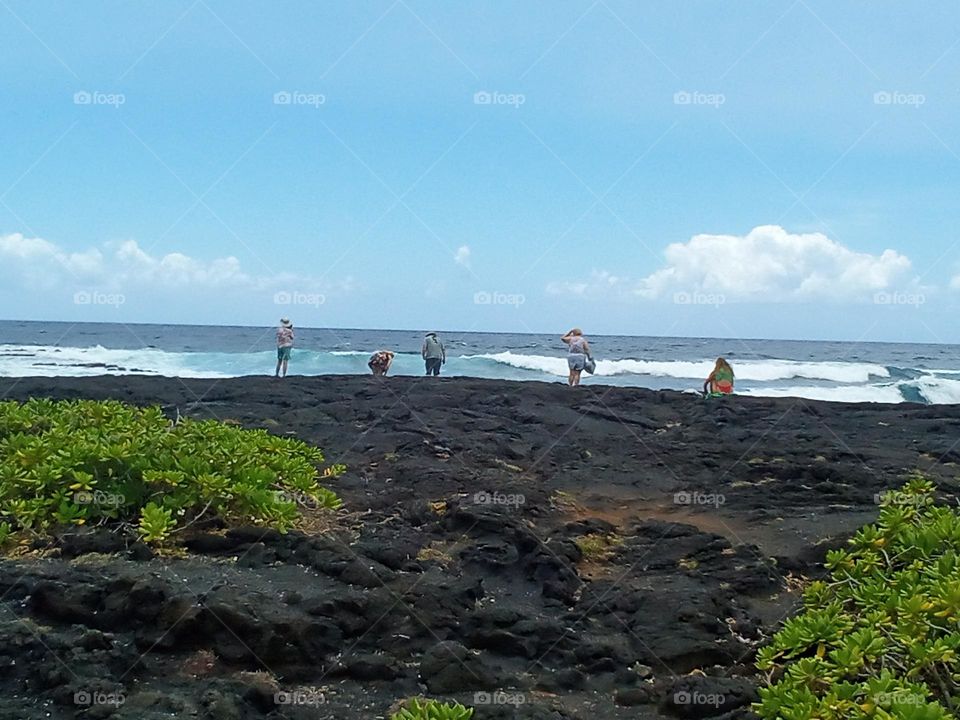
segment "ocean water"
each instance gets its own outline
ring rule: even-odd
[[[596,375],[585,376],[585,383],[697,391],[719,355],[728,358],[734,367],[738,394],[800,397],[823,400],[888,403],[911,402],[931,404],[960,403],[960,345],[821,342],[739,339],[589,336],[598,362]],[[0,321],[0,376],[77,376],[131,373],[201,378],[272,374],[275,366],[275,328]],[[448,357],[444,375],[563,382],[566,376],[565,347],[556,335],[449,332],[442,333]],[[366,374],[369,354],[382,347],[398,353],[390,374],[417,375],[424,373],[419,353],[423,332],[299,328],[289,371],[293,375]]]

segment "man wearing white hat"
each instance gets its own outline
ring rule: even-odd
[[[438,337],[436,332],[430,332],[426,334],[422,347],[421,353],[425,363],[426,375],[438,376],[442,365],[445,364],[446,359],[444,346]]]
[[[275,377],[285,377],[294,342],[294,335],[292,323],[288,318],[285,317],[280,320],[280,326],[277,331],[277,364],[275,373]]]

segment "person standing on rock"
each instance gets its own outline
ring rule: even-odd
[[[288,365],[290,359],[294,342],[294,333],[292,323],[288,318],[285,317],[280,320],[280,326],[277,331],[277,363],[275,373],[275,377],[286,377]]]
[[[429,332],[425,337],[422,347],[421,354],[425,362],[426,375],[440,376],[441,367],[446,361],[444,345],[440,340],[435,332]]]
[[[592,352],[589,345],[580,328],[573,328],[560,339],[568,345],[568,365],[569,371],[568,386],[579,386],[581,375],[588,361],[592,359]]]

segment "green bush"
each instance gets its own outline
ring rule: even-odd
[[[317,470],[325,462],[321,451],[297,440],[277,437],[262,430],[248,430],[215,421],[168,420],[158,408],[139,408],[115,401],[55,401],[33,398],[25,403],[0,402],[0,518],[0,541],[17,530],[45,531],[55,526],[112,523],[135,524],[146,541],[161,541],[202,517],[216,515],[229,522],[253,522],[286,531],[297,521],[301,505],[335,509],[341,504],[334,493],[318,484],[318,479],[337,477],[344,469],[339,465]]]
[[[850,541],[850,549],[828,552],[826,566],[830,573],[827,580],[812,582],[805,591],[803,613],[789,620],[758,655],[757,667],[767,675],[768,687],[762,688],[754,711],[767,720],[831,720],[867,718],[909,720],[945,720],[956,717],[960,702],[960,516],[955,510],[934,504],[934,485],[917,475],[900,491],[884,494],[878,521],[861,529]]]
[[[396,713],[391,716],[391,720],[468,720],[473,717],[474,710],[465,707],[457,703],[453,704],[446,703],[442,704],[435,700],[425,700],[411,699]]]

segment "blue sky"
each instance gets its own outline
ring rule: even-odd
[[[601,333],[960,342],[955,313],[960,307],[960,85],[960,9],[955,3],[741,2],[632,3],[625,0],[451,3],[440,0],[262,3],[208,0],[84,3],[7,0],[0,4],[1,115],[0,210],[0,300],[5,318],[270,325],[283,313],[305,326],[557,331],[575,324]]]

